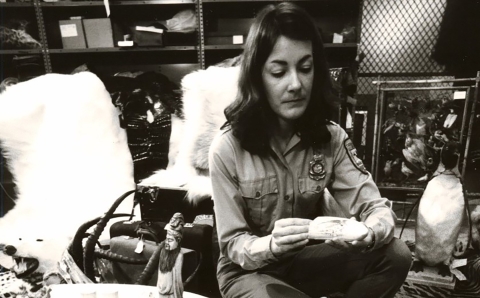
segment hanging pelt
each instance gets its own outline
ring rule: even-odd
[[[188,191],[188,198],[191,203],[196,204],[211,196],[211,184],[208,174],[208,153],[211,142],[226,120],[223,111],[236,98],[239,67],[220,67],[212,66],[207,69],[194,72],[185,76],[181,82],[184,120],[172,116],[172,130],[169,151],[169,162],[166,170],[160,170],[143,180],[140,184],[147,186],[174,187],[185,187]]]
[[[15,207],[0,219],[0,264],[23,278],[30,273],[44,273],[56,269],[56,265],[79,226],[85,222],[102,215],[122,193],[135,188],[133,177],[133,163],[128,147],[125,131],[120,128],[118,114],[103,83],[92,73],[85,72],[73,75],[49,74],[8,87],[0,95],[0,138],[2,149],[16,185],[17,197]],[[129,213],[133,203],[131,199],[120,207],[119,212]]]

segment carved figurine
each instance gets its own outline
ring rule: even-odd
[[[183,236],[184,216],[180,213],[175,213],[165,228],[167,232],[166,239],[160,245],[161,247],[159,261],[159,265],[157,287],[159,291],[160,297],[164,297],[179,298],[183,297],[183,283],[181,274],[183,262],[183,255],[181,251],[181,241]]]

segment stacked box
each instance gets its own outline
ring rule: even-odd
[[[59,20],[59,24],[63,47],[65,49],[77,49],[86,48],[86,44],[84,30],[83,25],[81,19],[72,19],[70,20]]]

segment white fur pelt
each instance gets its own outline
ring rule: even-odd
[[[239,67],[220,67],[212,66],[204,70],[196,71],[185,76],[181,83],[183,95],[184,121],[173,117],[169,153],[169,163],[167,169],[158,171],[142,181],[140,185],[167,187],[182,187],[188,189],[188,198],[191,203],[198,204],[202,199],[210,197],[212,193],[211,184],[208,174],[208,153],[211,142],[221,127],[226,121],[224,110],[236,97],[238,86]]]
[[[135,188],[132,157],[129,151],[125,131],[119,127],[118,113],[113,105],[109,94],[100,79],[91,73],[85,72],[73,75],[48,74],[10,87],[0,95],[0,141],[16,186],[17,198],[15,207],[0,219],[0,245],[14,245],[17,249],[16,255],[24,257],[34,257],[40,260],[40,273],[52,269],[60,258],[79,226],[87,221],[99,216],[108,210],[117,197],[127,191]],[[132,205],[132,195],[122,205],[117,211],[130,213]]]

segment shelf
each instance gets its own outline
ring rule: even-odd
[[[283,2],[286,0],[203,0],[203,3],[221,3],[221,2],[225,3],[246,2]],[[289,2],[318,2],[321,0],[289,0]],[[333,1],[331,0],[322,0],[325,1]]]
[[[235,45],[231,44],[233,45],[205,45],[204,49],[207,50],[241,50],[243,49],[243,45]],[[348,43],[338,44],[328,43],[323,45],[326,48],[347,48],[356,49],[358,44],[354,43]]]
[[[10,3],[0,2],[0,8],[7,7],[34,7],[33,2],[27,2],[29,3],[22,2]]]
[[[358,44],[356,43],[325,43],[324,46],[326,48],[357,48]]]
[[[21,7],[10,11],[21,14],[30,13],[29,19],[36,19],[38,27],[38,35],[43,45],[43,49],[7,50],[0,51],[0,55],[10,57],[17,55],[43,55],[45,71],[50,72],[55,71],[55,67],[61,65],[60,61],[67,55],[70,64],[82,63],[87,60],[93,63],[99,63],[109,60],[106,64],[111,65],[121,57],[128,57],[142,64],[152,58],[157,59],[158,63],[171,60],[175,63],[186,62],[191,63],[195,55],[202,69],[211,64],[204,56],[208,56],[208,60],[224,60],[243,52],[244,44],[232,44],[232,35],[239,35],[246,36],[256,11],[265,4],[282,2],[284,0],[110,0],[109,7],[115,7],[116,18],[137,21],[136,17],[144,20],[161,18],[166,19],[180,8],[194,8],[199,24],[197,40],[176,43],[170,42],[176,46],[154,47],[127,47],[67,49],[63,49],[59,37],[58,20],[67,19],[72,15],[81,15],[87,18],[95,18],[103,16],[104,1],[100,0],[58,0],[54,2],[44,2],[49,0],[32,0],[28,2],[8,2],[0,3],[0,8]],[[325,44],[326,51],[333,65],[345,65],[353,59],[358,45],[353,42],[343,44]],[[289,0],[307,6],[309,10],[317,10],[317,3],[328,8],[334,3],[355,2],[359,0]],[[340,4],[340,12],[336,11],[338,5],[332,10],[327,10],[326,15],[319,15],[326,18],[326,23],[331,22],[330,11],[334,16],[337,12],[343,14],[343,4]],[[156,53],[162,53],[161,58],[155,58]],[[340,26],[338,22],[329,27]],[[51,57],[57,62],[52,64]],[[206,16],[199,14],[205,11]],[[348,15],[351,20],[355,17]],[[124,65],[124,60],[119,62]],[[228,8],[221,4],[227,4]],[[329,28],[330,31],[337,28]]]
[[[43,50],[39,49],[18,49],[16,50],[0,50],[0,55],[16,55],[33,54],[41,54]]]
[[[50,49],[49,52],[51,54],[59,54],[76,53],[74,54],[83,53],[94,53],[117,52],[144,52],[167,51],[193,51],[198,48],[195,46],[168,46],[164,47],[148,47],[140,48],[142,47],[126,48],[121,48],[117,47],[113,48],[96,48],[74,49]]]
[[[109,1],[109,6],[114,6],[143,5],[152,5],[175,4],[194,4],[197,2],[194,0],[145,0],[141,1]],[[61,1],[59,2],[41,2],[42,7],[60,7],[81,6],[104,6],[104,1]]]
[[[233,45],[205,45],[204,49],[207,50],[243,50],[243,45],[235,45],[231,44]]]

